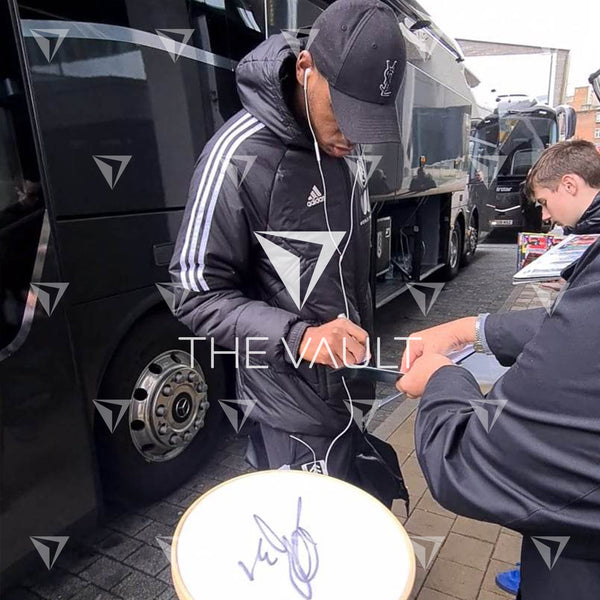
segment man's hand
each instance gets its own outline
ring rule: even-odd
[[[476,317],[466,317],[413,333],[407,341],[406,348],[401,359],[400,370],[404,373],[412,369],[414,363],[421,355],[432,353],[444,355],[451,351],[460,350],[467,344],[475,342],[475,329]]]
[[[307,328],[301,341],[300,348],[300,355],[304,360],[337,368],[347,365],[355,365],[364,361],[367,355],[367,344],[368,334],[362,328],[345,318],[339,318],[320,326]]]
[[[424,390],[430,378],[442,366],[454,364],[447,357],[436,353],[428,353],[415,360],[408,372],[400,378],[396,384],[398,390],[405,393],[410,398],[416,398],[422,396]]]

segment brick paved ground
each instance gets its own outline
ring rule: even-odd
[[[221,482],[250,470],[243,460],[245,440],[236,438],[226,429],[216,454],[197,476],[161,502],[133,509],[109,507],[107,517],[96,530],[82,539],[70,539],[51,571],[41,570],[25,579],[21,586],[4,595],[1,600],[168,600],[175,598],[167,555],[170,539],[181,515],[199,495]],[[407,519],[402,506],[395,505],[394,510],[411,535],[443,537],[443,544],[427,570],[419,567],[413,597],[422,600],[468,599],[495,600],[508,596],[494,587],[493,579],[496,572],[510,567],[518,558],[520,540],[514,533],[496,526],[458,517],[436,504],[428,491],[414,455],[412,431],[416,404],[410,401],[390,403],[373,421],[371,428],[394,445],[399,456],[412,498],[411,513]],[[414,331],[443,321],[478,312],[498,310],[513,290],[510,281],[514,268],[515,245],[510,245],[482,246],[474,263],[445,287],[434,307],[427,315],[422,315],[409,295],[405,294],[378,314],[378,329],[390,336],[404,336]],[[514,309],[528,308],[539,302],[538,293],[525,287],[511,295],[511,303]],[[398,349],[392,344],[384,344],[383,363],[392,365],[398,356]],[[381,388],[380,395],[387,395],[392,388]]]

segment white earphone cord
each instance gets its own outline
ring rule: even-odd
[[[328,217],[326,184],[322,168],[319,147],[310,117],[307,87],[308,74],[312,71],[306,68],[304,80],[304,91],[305,105],[309,127],[313,138],[315,153],[323,187],[323,191],[324,201],[323,202],[326,224],[331,240],[335,247],[339,255],[338,264],[338,268],[345,309],[345,315],[349,320],[349,307],[343,275],[342,265],[343,259],[348,248],[353,233],[354,219],[354,198],[355,190],[358,179],[358,165],[357,167],[353,185],[352,185],[350,209],[350,229],[348,237],[341,253],[333,237]],[[324,461],[325,465],[325,472],[328,473],[328,462],[329,456],[335,444],[351,427],[354,416],[353,402],[344,376],[342,382],[349,400],[350,406],[350,417],[346,426],[332,441],[327,450]],[[290,435],[290,437],[300,442],[310,449],[313,455],[313,467],[316,463],[316,454],[310,445],[295,436]]]

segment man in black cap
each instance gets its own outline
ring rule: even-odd
[[[178,318],[196,334],[237,353],[237,399],[256,403],[249,417],[259,423],[269,468],[303,468],[355,481],[354,460],[358,438],[345,404],[356,399],[373,398],[373,389],[344,381],[331,382],[327,376],[331,366],[360,364],[368,356],[368,334],[372,325],[372,308],[369,290],[370,222],[366,167],[359,143],[397,142],[401,139],[395,103],[405,70],[406,49],[394,11],[378,0],[337,0],[316,20],[304,47],[296,57],[284,34],[274,35],[245,57],[237,67],[237,85],[243,109],[227,122],[207,144],[196,165],[190,188],[189,199],[171,265],[172,278],[181,288],[182,300]]]

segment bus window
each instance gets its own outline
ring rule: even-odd
[[[240,108],[234,96],[234,63],[228,58],[195,46],[178,44],[164,38],[164,33],[149,32],[153,24],[159,28],[162,23],[159,10],[156,19],[152,17],[152,3],[139,2],[135,11],[138,28],[82,22],[23,19],[22,26],[32,77],[34,95],[53,194],[51,199],[57,217],[77,217],[182,207],[185,203],[190,172],[209,135]],[[141,4],[148,4],[148,10],[143,14]]]
[[[309,27],[319,15],[326,6],[323,2],[304,0],[292,0],[288,2],[283,2],[280,0],[268,0],[268,34],[271,35],[278,33],[282,30],[291,30],[292,35],[296,34],[293,30]],[[302,32],[298,32],[297,37],[302,37]]]

